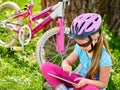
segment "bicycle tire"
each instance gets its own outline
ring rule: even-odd
[[[56,47],[55,42],[56,38],[56,34],[59,33],[59,29],[60,28],[57,27],[53,28],[44,33],[38,41],[37,43],[36,50],[36,55],[40,68],[43,63],[48,61],[58,65],[60,66],[62,61],[63,60],[73,51],[75,44],[75,42],[69,38],[68,39],[68,34],[65,34],[65,44],[66,54],[62,56],[62,55],[59,54],[61,53],[56,52]],[[80,63],[76,62],[77,64],[73,64],[76,65],[72,67],[76,69],[72,70],[75,71],[77,74],[76,67],[80,66],[78,65]],[[70,28],[66,28],[64,29],[68,29]]]
[[[9,48],[9,47],[14,45],[18,40],[18,33],[15,32],[11,30],[1,27],[1,24],[0,26],[0,35],[1,33],[0,42],[0,46],[5,46],[3,47]],[[8,19],[6,18],[12,17],[12,15],[19,12],[20,10],[19,6],[15,3],[13,2],[4,2],[4,3],[0,5],[0,15],[2,18],[0,20],[0,24],[3,20],[4,19]],[[12,22],[10,23],[15,22],[16,22],[16,25],[19,24],[23,23],[22,22],[22,18],[18,18],[16,19],[12,21],[12,20],[8,23]],[[16,26],[18,30],[20,27],[20,26]],[[6,15],[9,13],[9,16]]]

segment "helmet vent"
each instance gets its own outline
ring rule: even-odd
[[[79,19],[83,18],[83,17],[82,15]]]
[[[97,21],[99,18],[98,17],[94,20]]]
[[[78,32],[78,23],[76,23],[75,28],[77,34]]]
[[[72,32],[69,33],[74,33],[74,26],[72,24]]]
[[[87,29],[92,26],[93,23],[91,23],[87,28]]]
[[[92,17],[87,17],[87,19],[88,19]]]
[[[79,32],[83,26],[85,23],[86,22],[83,22],[79,29]]]

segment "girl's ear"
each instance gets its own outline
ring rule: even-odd
[[[93,41],[94,45],[95,44],[98,42],[98,38],[94,38]]]

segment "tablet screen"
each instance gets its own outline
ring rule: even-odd
[[[64,81],[69,83],[73,85],[78,85],[76,83],[72,82],[61,77],[55,75],[51,73],[48,73],[48,75],[49,75],[56,78]]]

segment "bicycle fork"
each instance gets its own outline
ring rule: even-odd
[[[60,31],[56,36],[56,50],[58,53],[59,51],[61,55],[65,55],[66,53],[64,46],[64,25],[63,18],[58,18],[58,23]]]

